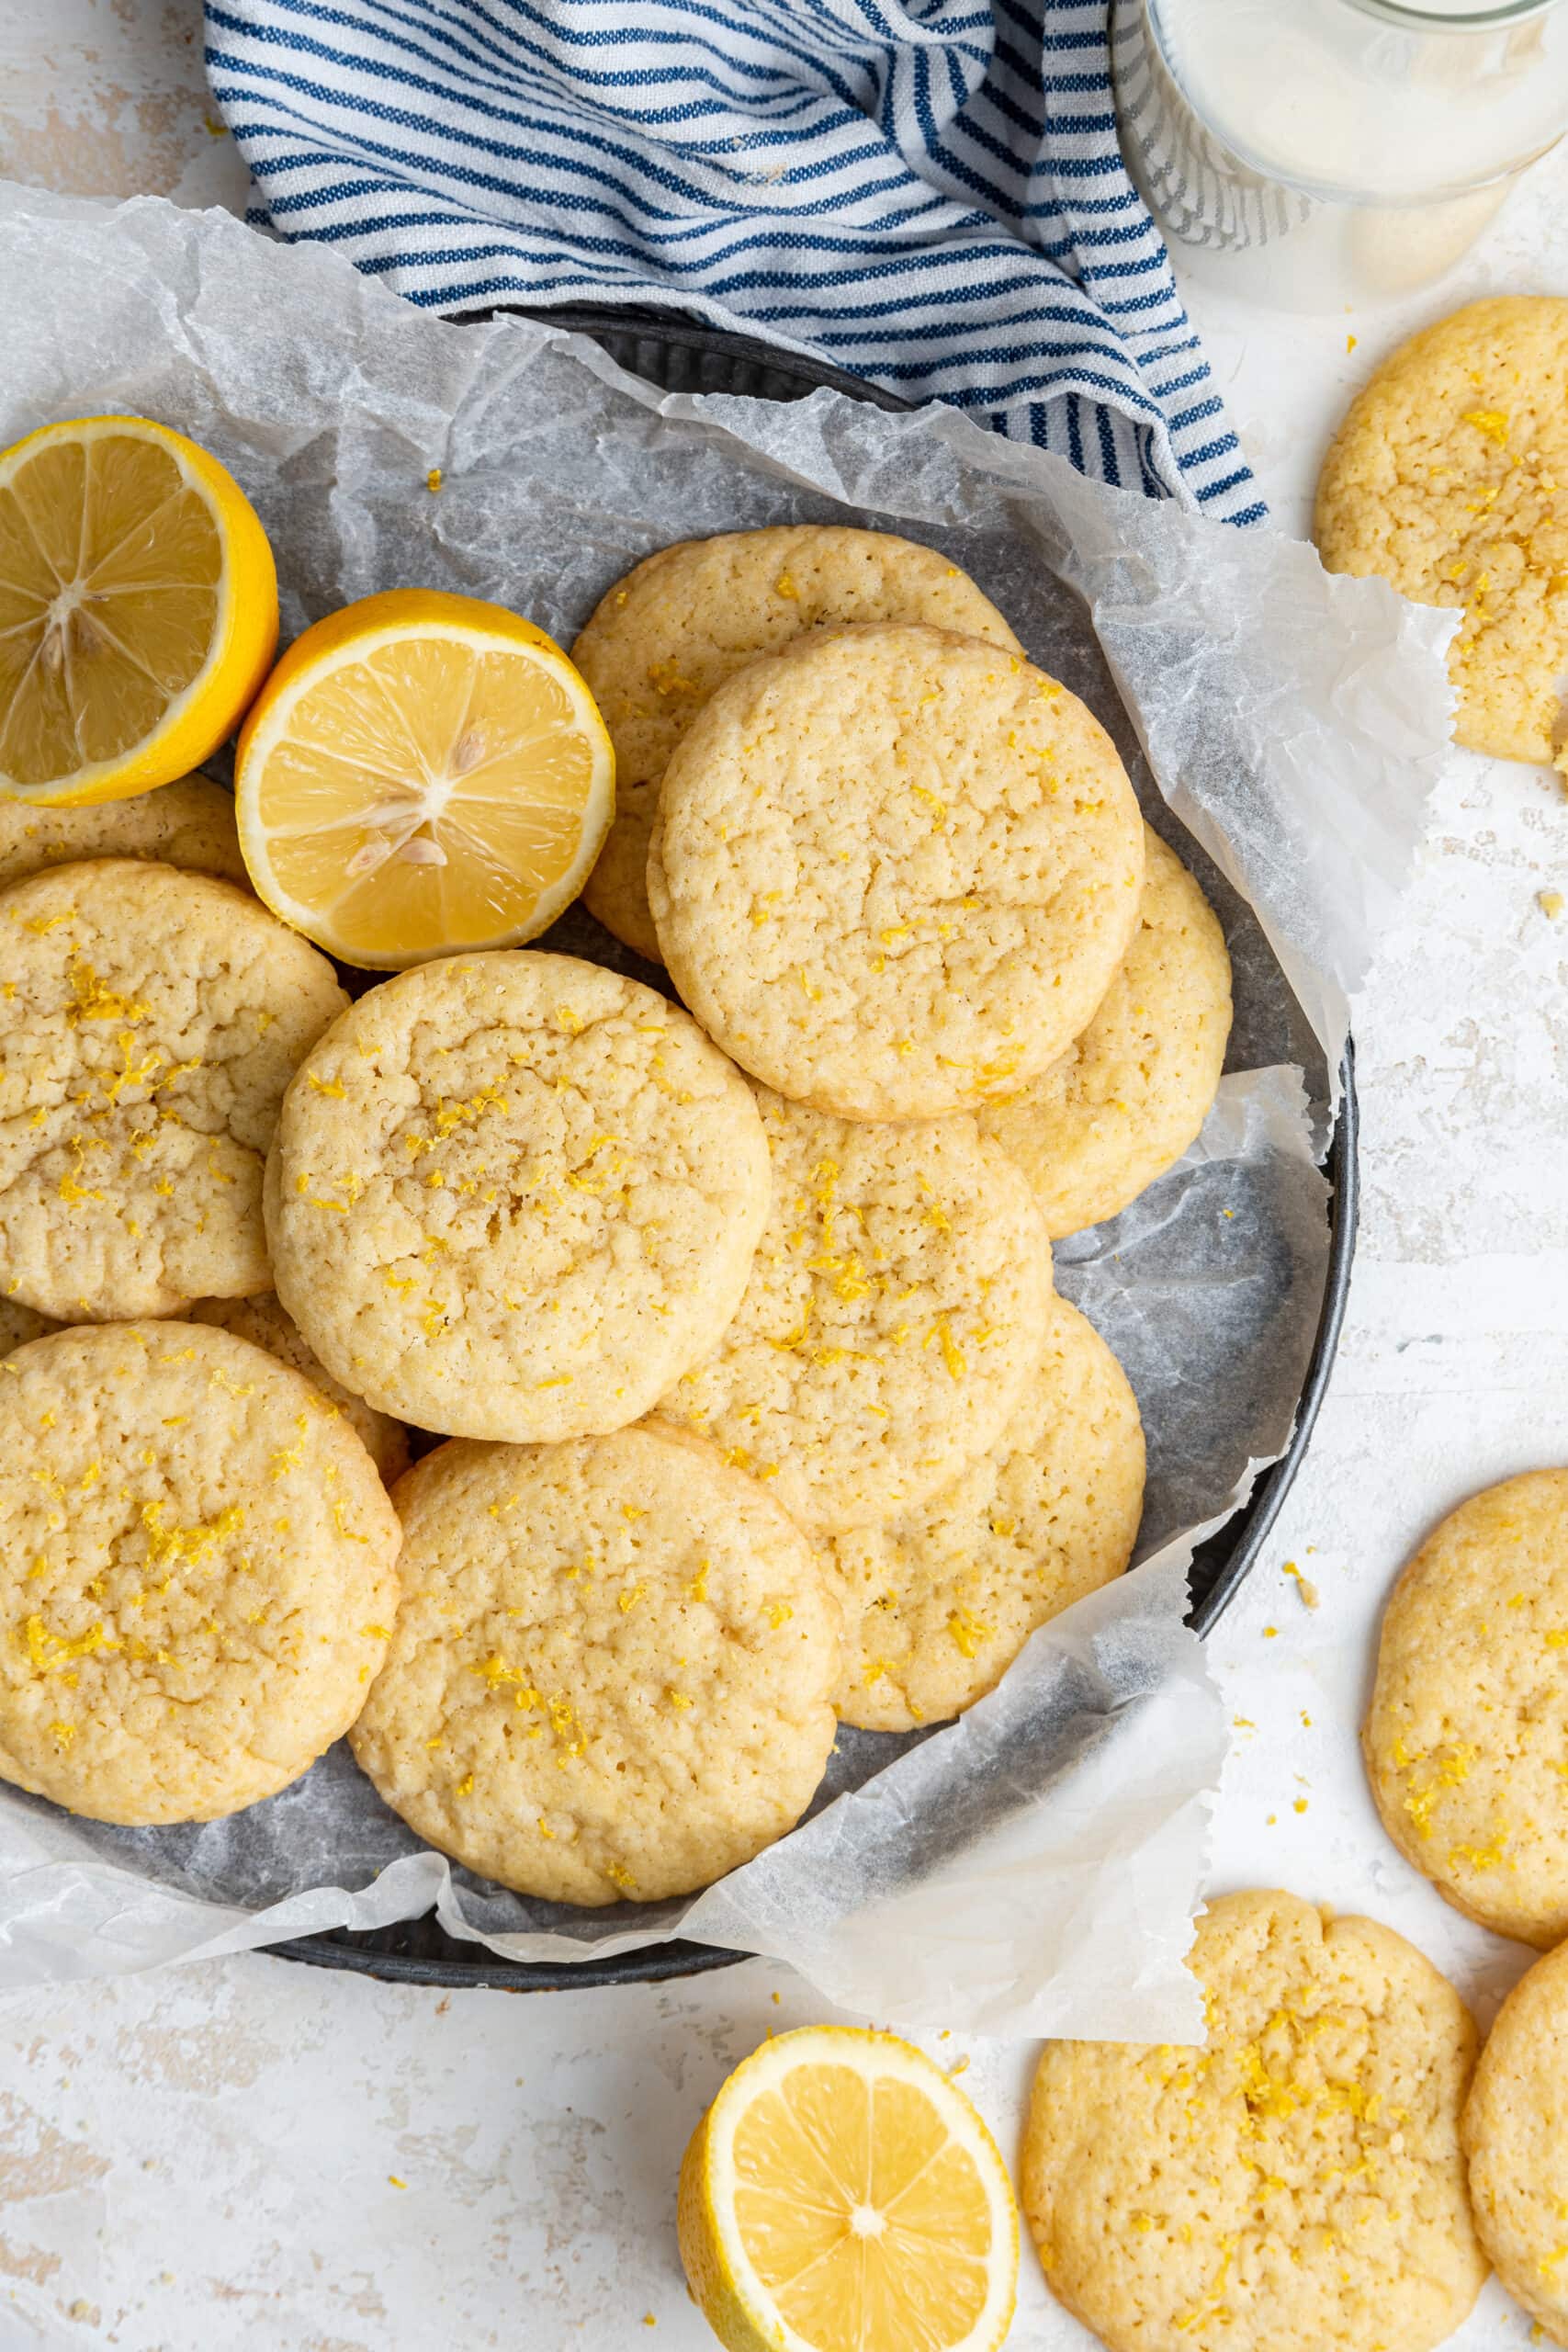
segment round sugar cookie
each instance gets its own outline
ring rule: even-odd
[[[1568,2075],[1568,1943],[1536,1962],[1506,1998],[1483,2050],[1461,2121],[1476,2231],[1501,2282],[1552,2343],[1568,2346],[1568,2106],[1562,2088]]]
[[[0,899],[0,1289],[42,1313],[68,1322],[176,1312],[197,1297],[263,1292],[269,1281],[261,1196],[264,1164],[283,1092],[298,1063],[346,1001],[327,959],[231,883],[155,864],[107,859],[53,867],[12,885]]]
[[[687,1015],[651,989],[598,966],[545,952],[510,951],[444,959],[402,973],[358,1001],[307,1058],[285,1100],[266,1192],[276,1292],[315,1353],[335,1379],[381,1411],[447,1433],[532,1442],[607,1431],[637,1419],[716,1343],[740,1300],[769,1202],[767,1147],[750,1087]]]
[[[875,1526],[839,1534],[829,1553],[845,1617],[844,1668],[834,1705],[840,1720],[863,1729],[904,1730],[954,1716],[993,1688],[1037,1626],[1124,1570],[1137,1537],[1145,1480],[1145,1445],[1136,1400],[1115,1357],[1089,1322],[1066,1301],[1054,1296],[1046,1310],[1044,1351],[998,1443],[923,1505]]]
[[[1048,1067],[1091,1019],[1135,933],[1144,876],[1144,824],[1111,741],[1076,696],[1020,658],[970,638],[918,626],[867,626],[814,639],[749,666],[716,693],[675,750],[665,774],[649,859],[649,899],[671,976],[701,1023],[739,1063],[781,1093],[845,1117],[884,1121],[942,1114],[1015,1089]]]
[[[1054,1239],[1117,1215],[1182,1155],[1201,1130],[1221,1078],[1232,1015],[1230,961],[1220,925],[1193,876],[1152,829],[1145,828],[1146,864],[1139,925],[1123,963],[1087,1028],[1049,1068],[1022,1090],[984,1105],[979,1124],[1028,1174]]]
[[[820,1534],[884,1518],[933,1493],[999,1438],[1041,1355],[1051,1283],[1049,1244],[1023,1177],[966,1115],[907,1128],[836,1120],[760,1089],[758,1097],[772,1164],[771,1205],[744,1296],[715,1349],[663,1396],[660,1413],[711,1438],[731,1462],[760,1478],[802,1527]]]
[[[133,857],[213,875],[249,889],[249,877],[239,848],[233,796],[202,775],[197,775],[126,799],[76,808],[51,808],[0,797],[0,888],[54,865],[91,859]]]
[[[680,543],[646,559],[605,594],[577,639],[571,656],[590,685],[611,734],[616,754],[616,815],[583,896],[589,908],[615,936],[651,961],[661,956],[646,894],[648,848],[663,772],[677,743],[712,693],[749,662],[822,627],[863,622],[911,621],[931,624],[1021,651],[1009,623],[963,571],[937,550],[890,534],[840,526],[806,525],[768,527]]]
[[[0,1357],[30,1340],[47,1335],[61,1327],[51,1318],[43,1316],[12,1299],[0,1298]]]
[[[172,1321],[80,1327],[22,1346],[0,1366],[0,1776],[93,1819],[143,1826],[219,1818],[271,1795],[297,1779],[351,1724],[384,1657],[397,1602],[398,1521],[370,1459],[350,1428],[300,1375],[224,1330]]]
[[[384,1484],[390,1486],[407,1468],[411,1460],[407,1431],[401,1423],[374,1409],[333,1379],[310,1348],[297,1326],[273,1294],[240,1299],[199,1301],[191,1307],[187,1319],[228,1330],[265,1351],[305,1377],[342,1413],[368,1453]]]
[[[1049,2041],[1037,2070],[1023,2141],[1021,2199],[1054,2294],[1114,2352],[1428,2352],[1461,2324],[1487,2274],[1467,2202],[1459,2120],[1475,2055],[1476,2031],[1459,1996],[1419,1951],[1393,1931],[1363,1917],[1335,1917],[1287,1893],[1248,1892],[1212,1901],[1188,1960],[1205,1994],[1207,2046]]]
[[[1494,756],[1562,764],[1561,676],[1568,667],[1568,298],[1509,295],[1473,302],[1411,338],[1381,366],[1353,402],[1325,458],[1318,486],[1314,536],[1330,571],[1382,577],[1415,601],[1461,609],[1466,617],[1450,653],[1458,741]]]
[[[1363,1753],[1375,1801],[1388,1833],[1405,1857],[1456,1908],[1496,1931],[1544,1948],[1568,1936],[1568,1470],[1545,1470],[1520,1476],[1471,1497],[1439,1524],[1403,1569],[1384,1613],[1373,1692],[1363,1729]]]
[[[422,1837],[483,1875],[529,1894],[584,1905],[666,1897],[704,1886],[745,1861],[792,1826],[811,1801],[833,1743],[830,1695],[839,1662],[839,1614],[813,1550],[766,1491],[690,1439],[654,1425],[537,1448],[449,1443],[423,1459],[400,1484],[395,1499],[403,1522],[402,1600],[388,1659],[354,1731],[355,1755],[381,1794]]]

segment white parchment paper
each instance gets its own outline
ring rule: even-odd
[[[223,214],[189,215],[152,198],[112,209],[0,187],[0,256],[9,323],[0,360],[0,443],[56,416],[122,410],[165,419],[213,448],[253,496],[278,553],[286,638],[325,610],[381,587],[419,582],[490,597],[526,611],[567,642],[610,581],[671,539],[769,522],[838,518],[897,529],[950,550],[1006,611],[1033,656],[1083,695],[1116,736],[1151,819],[1194,865],[1226,925],[1238,1001],[1228,1076],[1199,1144],[1121,1217],[1060,1246],[1057,1279],[1116,1348],[1137,1391],[1149,1439],[1150,1477],[1139,1566],[1038,1633],[998,1689],[953,1726],[902,1738],[845,1731],[808,1821],[754,1861],[689,1902],[587,1912],[532,1903],[474,1878],[419,1845],[337,1748],[290,1791],[227,1822],[159,1832],[115,1831],[0,1791],[0,1984],[99,1973],[264,1943],[333,1925],[377,1927],[434,1908],[448,1929],[515,1957],[568,1961],[682,1935],[790,1961],[832,1999],[887,2020],[1164,2041],[1197,2035],[1201,2010],[1181,1962],[1202,1877],[1207,1815],[1226,1732],[1201,1645],[1183,1625],[1187,1563],[1287,1442],[1324,1296],[1327,1193],[1310,1142],[1331,1103],[1350,996],[1403,890],[1449,733],[1445,649],[1455,617],[1406,605],[1380,583],[1327,579],[1310,549],[1089,485],[1058,459],[989,437],[953,412],[890,414],[824,391],[796,404],[659,395],[585,342],[514,317],[463,326],[425,317],[315,246],[276,247]],[[551,943],[639,968],[577,910]]]

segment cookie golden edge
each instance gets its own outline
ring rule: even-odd
[[[250,891],[249,876],[239,846],[233,796],[198,771],[183,778],[125,799],[56,806],[0,798],[0,888],[55,865],[99,859],[130,857],[206,874]]]
[[[1022,2132],[1019,2168],[1020,2204],[1053,2295],[1111,2352],[1184,2352],[1188,2345],[1209,2340],[1182,2324],[1180,2318],[1140,2312],[1123,2326],[1107,2310],[1104,2298],[1082,2287],[1060,2258],[1054,2225],[1047,2083],[1054,2052],[1108,2051],[1117,2063],[1140,2045],[1047,2041],[1035,2070]],[[1260,1936],[1267,1946],[1276,1922],[1305,1928],[1325,1942],[1335,1933],[1351,1933],[1404,1970],[1414,1968],[1445,2009],[1464,2087],[1452,2116],[1454,2165],[1463,2179],[1462,2114],[1475,2072],[1479,2035],[1466,2004],[1424,1953],[1392,1928],[1360,1916],[1340,1916],[1280,1888],[1253,1888],[1209,1898],[1198,1919],[1198,1938],[1186,1964],[1202,1986],[1203,1946],[1222,1937]],[[1469,2254],[1469,2277],[1459,2285],[1451,2315],[1445,2315],[1441,2335],[1423,2335],[1419,2352],[1431,2352],[1464,2322],[1487,2278],[1488,2262],[1473,2229],[1468,2196],[1456,2199],[1456,2217],[1470,2232],[1468,2241],[1455,2243],[1461,2261]],[[1284,2324],[1270,2323],[1270,2332],[1260,2335],[1254,2327],[1228,2338],[1239,2352],[1269,2352],[1286,2339]],[[1337,2352],[1404,2352],[1379,2334],[1330,2339]],[[1109,2230],[1101,2242],[1103,2267],[1116,2274],[1116,2240]],[[1133,2215],[1106,2210],[1105,2221],[1134,2227]],[[1213,2014],[1209,2015],[1207,2050],[1216,2046]],[[1204,2049],[1194,2046],[1193,2059],[1201,2060]],[[1216,2228],[1215,2258],[1222,2251]]]
[[[1385,432],[1383,413],[1393,398],[1408,388],[1419,389],[1426,376],[1446,356],[1464,357],[1466,345],[1493,337],[1504,338],[1550,308],[1568,317],[1568,299],[1548,295],[1497,295],[1466,304],[1415,333],[1388,355],[1353,399],[1325,453],[1314,494],[1312,536],[1326,570],[1348,576],[1391,578],[1390,572],[1372,563],[1348,560],[1357,534],[1354,517],[1369,502],[1351,476],[1359,447],[1381,443]],[[1541,732],[1522,718],[1495,726],[1467,711],[1460,690],[1454,719],[1454,741],[1482,755],[1540,765],[1562,763],[1567,753],[1562,741]],[[1464,618],[1470,608],[1462,600],[1446,607]]]
[[[1555,2136],[1565,2161],[1555,2186],[1540,2177],[1536,2133],[1551,2133],[1552,2112],[1561,2112],[1562,2067],[1568,2046],[1568,1949],[1566,1942],[1536,1962],[1506,1997],[1478,2061],[1461,2125],[1478,2236],[1502,2284],[1553,2344],[1568,2346],[1568,2224],[1562,2218],[1568,2196],[1568,2144],[1560,2129]],[[1540,2282],[1561,2278],[1560,2290],[1549,2300]]]
[[[1422,1837],[1402,1785],[1393,1656],[1407,1620],[1432,1605],[1427,1589],[1441,1579],[1446,1548],[1474,1509],[1506,1494],[1553,1484],[1564,1524],[1568,1527],[1568,1471],[1532,1471],[1482,1489],[1461,1500],[1431,1529],[1405,1563],[1388,1595],[1380,1625],[1372,1689],[1360,1731],[1360,1751],[1369,1788],[1384,1831],[1406,1861],[1455,1910],[1477,1925],[1541,1951],[1550,1950],[1568,1935],[1568,1883],[1556,1905],[1506,1899],[1503,1879],[1496,1897],[1487,1900],[1484,1873],[1477,1871],[1474,1883],[1462,1882],[1437,1861],[1430,1838]],[[1434,1600],[1440,1611],[1440,1591]]]

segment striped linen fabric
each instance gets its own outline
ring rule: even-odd
[[[412,301],[444,313],[581,302],[668,308],[828,358],[911,400],[943,399],[999,431],[1062,453],[1085,474],[1247,525],[1265,512],[1178,293],[1166,248],[1124,170],[1116,141],[1104,0],[206,0],[206,59],[212,92],[254,176],[257,220],[285,236],[330,242]]]

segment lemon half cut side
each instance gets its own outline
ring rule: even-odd
[[[768,2041],[728,2079],[695,2132],[682,2165],[678,2221],[681,2252],[693,2294],[728,2352],[997,2352],[1010,2324],[1016,2292],[1019,2237],[1016,2207],[1004,2163],[983,2120],[961,2091],[918,2050],[894,2036],[850,2028],[807,2028]]]
[[[43,806],[76,806],[131,797],[186,776],[233,732],[271,663],[277,635],[276,571],[263,526],[237,482],[215,458],[185,436],[150,420],[107,415],[48,424],[0,455],[0,792]]]
[[[544,930],[581,891],[614,817],[614,758],[608,736],[586,684],[545,631],[502,606],[443,592],[408,588],[374,595],[320,620],[290,647],[267,681],[242,730],[235,780],[241,844],[255,889],[271,910],[330,953],[364,968],[396,969],[447,953],[518,945]]]

